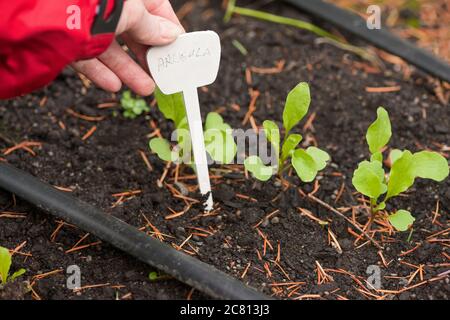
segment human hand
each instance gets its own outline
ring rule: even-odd
[[[145,54],[149,46],[167,44],[173,42],[184,30],[174,12],[169,0],[126,0],[124,4],[121,16],[116,31],[116,35],[121,37],[136,57],[138,64],[126,53],[115,39],[108,49],[96,58],[72,63],[73,68],[84,75],[98,86],[107,91],[116,92],[120,90],[123,83],[136,93],[143,96],[149,95],[155,90],[155,84],[146,70]]]

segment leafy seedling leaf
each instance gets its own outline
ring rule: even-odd
[[[150,149],[158,155],[158,157],[164,161],[175,161],[177,157],[176,158],[176,154],[172,152],[170,144],[166,139],[160,138],[154,138],[150,140],[149,145]]]
[[[13,275],[9,277],[9,281],[13,281],[17,278],[26,273],[26,270],[22,268],[23,269],[20,269],[12,274]]]
[[[391,224],[396,230],[401,231],[407,231],[410,226],[414,223],[415,219],[408,210],[399,210],[394,214],[389,215],[388,219]]]
[[[158,280],[159,276],[157,272],[153,271],[154,272],[150,272],[148,277],[150,281],[154,281]]]
[[[438,182],[443,181],[449,174],[448,161],[442,156],[435,152],[424,151],[413,154],[407,150],[402,153],[402,156],[395,161],[392,166],[388,187],[387,199],[394,197],[407,190],[412,186],[417,177],[434,180]]]
[[[275,122],[268,120],[267,120],[263,122],[263,124],[264,132],[269,142],[271,142],[275,149],[277,156],[279,155],[280,145],[280,132],[278,127]]]
[[[3,285],[4,283],[5,285],[8,279],[8,276],[12,261],[11,255],[8,249],[4,248],[5,247],[0,247],[0,274]]]
[[[367,142],[371,153],[374,154],[381,151],[384,146],[388,143],[391,137],[392,133],[391,129],[391,125],[388,113],[382,106],[377,109],[377,117],[376,121],[372,123],[367,132],[366,137]]]
[[[256,156],[251,156],[247,158],[246,158],[244,162],[245,169],[252,173],[255,178],[261,181],[267,181],[271,178],[274,173],[274,169],[273,167],[264,165],[264,164],[260,157]]]
[[[359,165],[355,171],[352,180],[354,187],[361,193],[373,199],[378,199],[379,196],[383,194],[387,191],[387,187],[384,182],[385,178],[384,175],[385,173],[382,167],[382,163],[378,161],[362,161]]]
[[[383,161],[383,156],[381,152],[377,152],[373,154],[372,153],[370,160],[373,161],[377,161],[382,163]]]
[[[389,155],[389,159],[392,167],[392,166],[396,161],[402,157],[403,153],[403,151],[398,149],[392,149]]]
[[[290,134],[286,139],[283,144],[282,149],[281,160],[284,161],[289,157],[291,156],[295,149],[302,140],[302,136],[299,134]]]
[[[436,152],[422,151],[413,155],[413,168],[415,176],[426,179],[431,179],[435,181],[440,182],[444,180],[449,174],[449,166],[447,160],[443,156]]]
[[[163,114],[166,119],[172,120],[177,128],[189,128],[186,120],[186,114],[183,95],[184,94],[180,93],[170,95],[166,95],[161,92],[157,87],[154,94],[157,101],[158,107]]]
[[[308,147],[306,151],[314,160],[316,164],[316,170],[319,171],[323,170],[326,166],[328,161],[331,159],[328,153],[316,147]]]
[[[236,144],[232,135],[222,130],[216,129],[210,129],[204,132],[205,146],[206,150],[213,160],[224,164],[228,164],[232,162],[236,154],[237,150]]]
[[[215,112],[209,112],[207,116],[205,123],[205,131],[207,131],[211,129],[214,129],[226,131],[231,130],[231,126],[224,122],[224,121],[221,115]]]
[[[393,197],[398,195],[403,192],[409,189],[413,184],[415,179],[415,175],[413,163],[413,154],[407,150],[403,152],[402,156],[395,161],[392,165],[388,185],[388,192],[386,198],[386,200]]]
[[[292,164],[297,174],[303,182],[312,182],[316,178],[318,171],[322,170],[326,165],[327,161],[330,159],[329,155],[325,152],[315,147],[311,147],[306,150],[300,149],[295,150],[292,156]]]
[[[124,110],[123,115],[127,118],[134,119],[138,116],[142,114],[144,112],[149,112],[150,110],[146,103],[144,99],[137,98],[133,98],[130,91],[125,91],[122,96],[121,101],[121,105]]]
[[[283,114],[283,124],[287,135],[291,130],[291,129],[301,121],[308,111],[311,100],[310,93],[309,85],[303,81],[297,85],[288,95],[284,109]]]
[[[220,114],[211,111],[207,116],[205,124],[205,128],[204,137],[206,150],[213,160],[220,163],[227,164],[232,162],[237,152],[237,147],[233,136],[231,126],[224,122],[224,121]]]

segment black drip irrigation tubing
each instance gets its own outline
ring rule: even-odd
[[[353,13],[329,3],[319,0],[283,0],[301,10],[333,24],[338,27],[351,33],[354,35],[363,39],[377,47],[400,57],[411,64],[447,82],[450,82],[450,65],[428,52],[419,48],[411,43],[400,38],[394,35],[384,26],[380,29],[369,29],[365,20],[359,16]]]
[[[8,191],[44,210],[76,226],[142,261],[147,264],[164,272],[202,292],[207,294],[214,298],[236,300],[266,300],[271,298],[245,285],[236,279],[197,259],[184,254],[136,229],[132,226],[66,193],[59,191],[52,186],[43,182],[29,174],[6,163],[0,163],[0,188]]]

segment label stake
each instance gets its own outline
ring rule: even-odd
[[[212,84],[217,77],[220,63],[221,49],[219,36],[214,31],[204,31],[183,34],[174,42],[166,46],[150,48],[147,54],[147,61],[151,74],[161,91],[167,95],[183,92],[187,118],[190,130],[192,147],[199,187],[202,196],[209,194],[204,207],[208,211],[212,210],[213,204],[206,151],[204,142],[203,129],[198,94],[198,88]]]

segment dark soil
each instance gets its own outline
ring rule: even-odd
[[[17,281],[9,282],[5,285],[0,285],[0,300],[25,300],[27,292],[29,292],[29,283],[27,282],[23,282],[19,280],[15,280]]]
[[[34,148],[36,157],[21,149],[3,157],[10,163],[33,174],[53,185],[72,189],[74,195],[139,228],[147,224],[143,214],[166,236],[164,241],[180,245],[195,227],[215,230],[215,234],[204,238],[195,236],[188,242],[199,251],[196,257],[238,278],[251,263],[243,281],[269,295],[276,293],[270,283],[289,281],[305,282],[291,298],[311,293],[325,299],[373,299],[357,290],[362,288],[348,275],[327,271],[335,280],[318,286],[316,261],[325,269],[345,269],[366,284],[368,266],[377,265],[381,268],[383,289],[395,291],[421,282],[418,274],[407,286],[408,278],[416,269],[401,262],[424,266],[424,280],[431,279],[449,269],[448,231],[439,236],[440,242],[427,241],[428,236],[449,227],[450,179],[440,184],[419,180],[409,194],[394,201],[389,209],[402,208],[411,210],[416,218],[411,239],[407,241],[409,233],[377,234],[376,238],[386,247],[382,254],[389,266],[384,266],[377,248],[363,240],[354,245],[355,238],[348,232],[349,224],[328,210],[302,197],[296,189],[311,192],[313,184],[303,184],[295,177],[286,177],[292,186],[284,193],[274,179],[263,185],[245,177],[242,171],[227,172],[211,171],[224,177],[214,181],[214,196],[220,208],[217,215],[199,218],[201,211],[196,207],[174,220],[165,220],[171,209],[181,211],[185,202],[173,197],[168,189],[156,186],[165,165],[148,151],[149,120],[154,119],[165,136],[172,129],[155,107],[148,115],[132,120],[123,119],[118,108],[97,109],[99,103],[118,101],[119,97],[101,91],[92,86],[86,89],[72,71],[66,70],[48,87],[30,95],[0,103],[0,150],[25,140],[42,142],[42,148]],[[449,144],[450,108],[437,100],[425,76],[416,72],[408,80],[388,66],[382,73],[367,73],[355,67],[354,62],[362,63],[359,58],[327,44],[316,44],[316,37],[308,32],[236,16],[228,25],[222,22],[223,12],[219,6],[201,0],[183,22],[188,30],[213,29],[222,36],[223,56],[218,81],[200,94],[203,113],[223,108],[224,119],[236,128],[240,127],[250,100],[244,71],[249,66],[272,67],[277,60],[286,59],[286,70],[276,75],[253,75],[253,88],[261,92],[254,117],[258,124],[269,117],[280,123],[282,106],[287,93],[300,81],[309,82],[312,94],[311,112],[317,113],[312,127],[302,134],[316,139],[317,143],[332,155],[332,163],[320,177],[320,188],[315,196],[336,207],[351,207],[361,204],[351,185],[352,173],[358,162],[369,156],[364,137],[368,125],[374,120],[377,106],[383,105],[388,109],[393,125],[391,146],[414,151],[427,148],[439,151],[439,144]],[[63,226],[53,242],[50,237],[58,225],[57,219],[1,190],[0,210],[26,213],[23,219],[0,218],[0,244],[11,249],[26,241],[20,252],[32,255],[14,254],[13,270],[22,267],[28,269],[23,279],[32,282],[35,294],[27,294],[25,298],[60,299],[114,299],[122,297],[136,299],[185,299],[192,289],[174,280],[148,281],[150,267],[104,243],[71,253],[65,253],[86,233],[72,226]],[[450,293],[449,278],[443,278],[385,298],[404,299],[448,299]],[[76,293],[66,288],[66,268],[74,264],[81,267],[82,286],[108,284]],[[319,218],[330,222],[330,227],[342,247],[342,255],[329,243],[327,229],[300,213],[297,208],[306,208]],[[277,208],[280,213],[259,227],[274,247],[259,261],[257,250],[263,254],[263,240],[253,226]],[[140,194],[112,208],[117,199],[112,194],[128,190],[143,190]],[[365,87],[390,86],[401,85],[401,90],[393,93],[366,93]],[[105,116],[104,120],[95,123],[76,118],[65,111],[69,108],[89,116]],[[266,10],[295,17],[301,15],[289,7],[271,4]],[[247,56],[242,56],[231,43],[236,38],[250,51]],[[138,150],[145,151],[154,169],[149,173]],[[441,225],[431,223],[438,200]],[[281,249],[280,264],[286,275],[274,264],[278,243]],[[33,276],[59,269],[63,270],[34,282]],[[356,210],[356,218],[365,225],[367,218],[364,210]],[[85,142],[81,138],[95,124],[99,128]],[[336,204],[335,198],[343,182],[346,188]],[[257,203],[236,197],[236,193],[251,196]],[[82,244],[89,244],[99,240],[89,235]],[[418,249],[404,256],[399,255],[419,244]],[[232,103],[241,105],[238,113],[231,108]],[[195,290],[192,298],[206,298]],[[280,298],[287,298],[287,291],[277,293]],[[266,274],[264,263],[270,268],[271,278]],[[183,183],[194,185],[195,179]],[[187,168],[181,174],[192,174]],[[183,1],[174,1],[177,7]],[[166,179],[170,182],[172,170]]]

